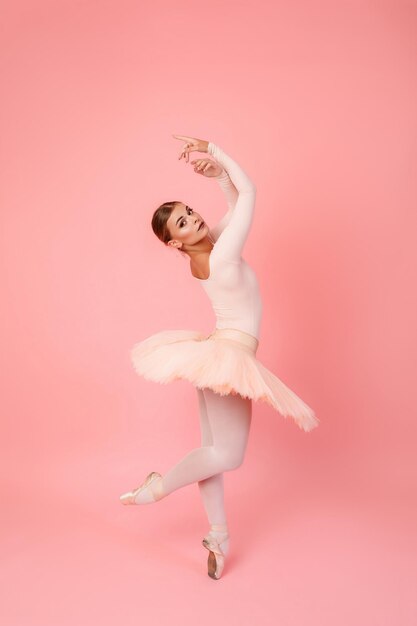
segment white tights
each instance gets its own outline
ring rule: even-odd
[[[203,390],[196,388],[198,396],[201,433],[201,447],[192,450],[174,466],[164,474],[161,483],[162,492],[166,495],[184,486],[198,481],[200,491],[206,513],[210,524],[226,524],[226,516],[224,504],[224,491],[223,472],[235,469],[240,466],[243,461],[247,444],[252,414],[252,400],[238,395],[220,395],[207,388]]]

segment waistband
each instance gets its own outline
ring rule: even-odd
[[[229,341],[245,346],[250,351],[255,354],[257,350],[259,343],[258,339],[250,334],[240,330],[232,328],[226,328],[220,329],[216,328],[207,338],[208,339],[212,338]]]

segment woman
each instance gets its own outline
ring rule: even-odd
[[[152,219],[153,230],[161,241],[189,256],[191,274],[200,281],[210,300],[216,317],[216,329],[208,336],[197,330],[166,330],[150,336],[134,346],[131,353],[133,365],[137,373],[149,380],[166,383],[179,379],[188,380],[196,387],[199,405],[202,445],[190,452],[163,476],[157,472],[151,472],[139,487],[121,496],[122,504],[145,504],[158,501],[172,492],[193,482],[198,482],[211,530],[201,542],[208,551],[208,575],[216,579],[221,577],[229,547],[229,536],[224,503],[223,472],[239,468],[244,458],[252,416],[252,400],[264,400],[285,417],[290,415],[302,430],[309,431],[319,424],[314,411],[279,379],[256,359],[262,310],[262,305],[257,278],[253,270],[241,256],[253,219],[256,194],[255,185],[239,165],[216,144],[187,136],[172,135],[185,143],[179,157],[189,162],[189,154],[194,151],[210,154],[215,159],[202,158],[192,161],[194,171],[207,177],[216,177],[226,197],[229,210],[211,231],[200,214],[182,202],[167,202],[156,210]]]

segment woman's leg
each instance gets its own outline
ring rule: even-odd
[[[217,474],[235,469],[240,466],[243,461],[247,444],[252,414],[252,400],[238,395],[220,395],[207,388],[203,390],[212,437],[210,445],[204,445],[191,451],[161,478],[139,492],[135,500],[137,504],[145,504],[153,501],[152,491],[156,493],[159,497],[163,497],[189,484],[206,479]]]
[[[222,396],[209,389],[203,390],[213,442],[209,445],[194,449],[164,475],[162,481],[162,490],[165,495],[194,482],[203,480],[221,472],[233,470],[240,466],[243,461],[246,448],[251,420],[251,400],[237,395],[228,395]]]
[[[226,524],[226,516],[224,502],[224,476],[222,472],[198,481],[200,493],[207,516],[210,525],[217,524]],[[201,439],[201,446],[207,446],[213,445],[213,439],[204,394],[202,390],[197,388],[200,421]]]

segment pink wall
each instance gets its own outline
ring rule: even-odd
[[[417,417],[414,395],[416,379],[416,4],[412,2],[168,2],[18,1],[2,3],[1,76],[3,91],[1,108],[2,334],[2,587],[6,592],[0,615],[6,625],[129,624],[212,624],[244,624],[410,626],[416,622],[416,457]],[[199,544],[207,524],[195,484],[150,507],[121,507],[118,497],[152,470],[164,472],[200,441],[195,390],[182,381],[165,387],[139,379],[130,365],[129,350],[135,342],[164,328],[212,329],[214,319],[200,284],[191,277],[186,260],[162,247],[149,228],[152,211],[164,200],[179,199],[195,206],[212,225],[226,208],[216,182],[196,175],[178,156],[180,144],[171,133],[194,135],[217,143],[244,166],[258,185],[257,213],[245,257],[258,273],[265,306],[258,357],[314,408],[322,424],[308,435],[263,404],[257,404],[245,465],[225,478],[233,542],[228,575],[216,583],[205,575],[206,554]]]

